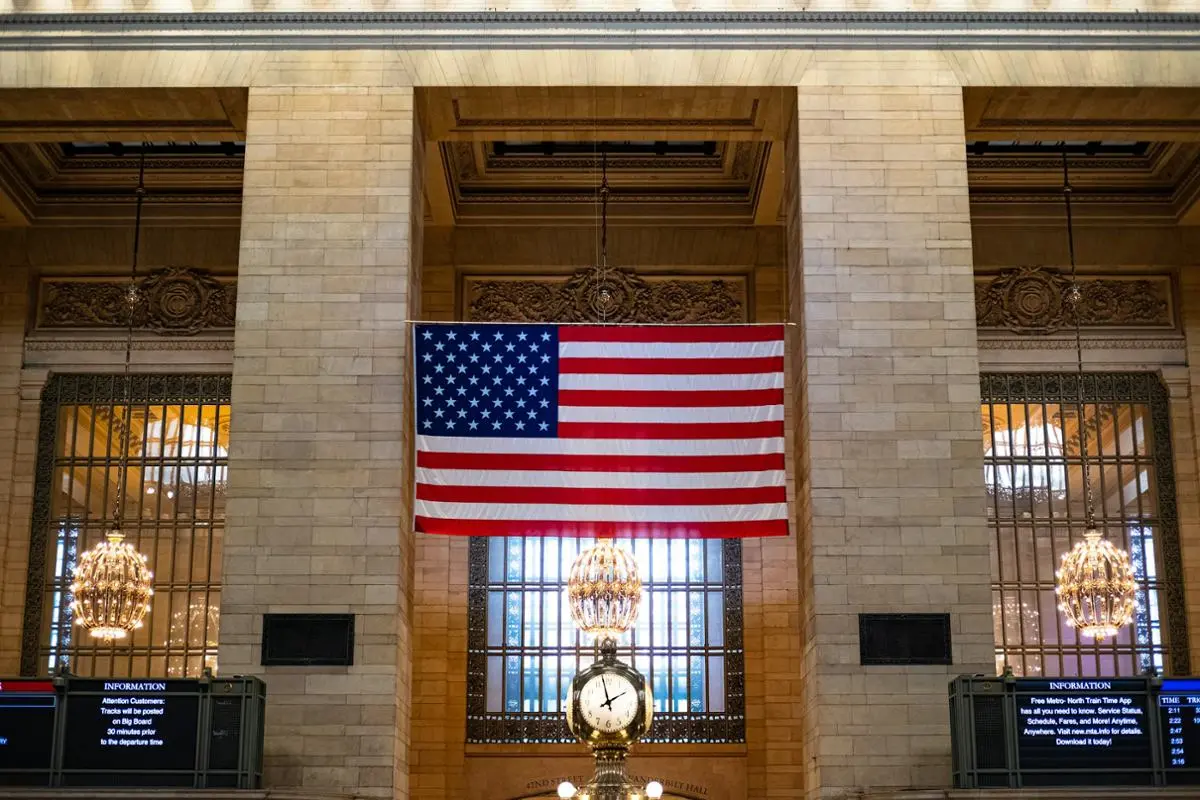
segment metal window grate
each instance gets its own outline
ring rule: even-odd
[[[1055,597],[1055,573],[1063,554],[1082,538],[1085,526],[1085,497],[1079,441],[1078,376],[1069,374],[983,375],[982,407],[987,516],[993,537],[992,568],[997,671],[1008,665],[1020,676],[1139,675],[1150,669],[1177,674],[1189,673],[1167,394],[1156,375],[1148,373],[1084,375],[1083,443],[1094,492],[1097,524],[1104,535],[1130,552],[1139,585],[1135,622],[1114,639],[1100,643],[1081,637],[1061,620]]]
[[[548,742],[572,740],[565,724],[563,701],[574,673],[594,659],[590,644],[584,642],[572,623],[562,587],[575,556],[591,541],[545,537],[473,538],[470,551],[468,686],[468,742]],[[742,640],[741,542],[734,540],[639,540],[629,543],[642,569],[645,593],[636,628],[620,642],[619,655],[646,675],[654,694],[655,722],[648,741],[744,742],[744,674]]]
[[[229,376],[137,375],[130,377],[131,421],[128,439],[129,486],[123,504],[123,529],[130,541],[148,558],[154,574],[154,599],[144,625],[125,643],[98,645],[73,624],[69,586],[77,557],[101,539],[112,517],[119,466],[126,386],[124,377],[103,375],[55,375],[48,380],[42,399],[22,660],[22,674],[38,674],[65,665],[76,675],[193,677],[216,665],[230,404]]]

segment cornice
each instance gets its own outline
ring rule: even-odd
[[[238,49],[325,49],[410,47],[432,49],[623,48],[631,47],[865,49],[1195,49],[1200,46],[1200,13],[884,12],[363,12],[340,12],[3,14],[0,49]]]

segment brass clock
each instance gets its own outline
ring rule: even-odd
[[[610,638],[601,643],[601,656],[594,664],[578,673],[572,682],[567,704],[567,722],[572,734],[595,749],[613,747],[625,748],[637,741],[647,732],[652,721],[653,703],[650,688],[643,677],[638,671],[616,659],[615,642]]]

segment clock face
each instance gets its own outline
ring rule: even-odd
[[[638,709],[637,689],[629,679],[621,675],[604,673],[591,678],[581,689],[579,701],[581,716],[586,723],[596,730],[605,733],[614,733],[624,730],[635,720]]]

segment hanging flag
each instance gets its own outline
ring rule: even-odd
[[[416,429],[415,525],[419,532],[465,535],[748,537],[783,535],[788,533],[784,458],[783,325],[700,326],[632,326],[464,323],[415,325]]]

